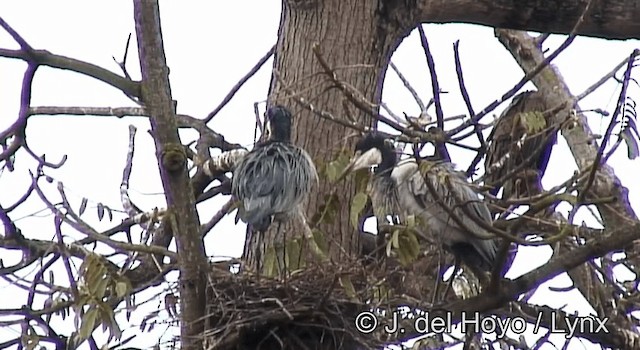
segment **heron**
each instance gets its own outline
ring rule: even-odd
[[[291,143],[292,116],[289,110],[285,107],[278,105],[269,108],[266,113],[268,137],[266,141],[260,142],[240,160],[233,173],[232,186],[232,194],[240,203],[238,213],[239,218],[255,230],[265,232],[274,220],[281,223],[300,213],[300,206],[306,198],[312,187],[318,180],[316,168],[309,154],[303,149]]]
[[[399,160],[391,140],[378,132],[369,132],[357,142],[354,156],[344,172],[350,172],[375,166],[374,173],[368,186],[368,190],[374,210],[382,211],[389,215],[396,215],[404,221],[410,214],[419,219],[427,228],[417,228],[421,231],[438,239],[458,258],[475,271],[490,272],[493,268],[498,248],[494,240],[495,236],[486,229],[486,225],[492,225],[492,217],[486,205],[460,172],[456,171],[450,162],[439,160],[425,160],[428,169],[423,176],[415,159]],[[478,223],[483,222],[485,227]]]
[[[488,192],[495,196],[503,188],[502,199],[514,199],[534,195],[541,191],[540,179],[547,167],[552,149],[556,142],[557,134],[551,126],[549,109],[542,93],[535,91],[525,91],[515,96],[510,104],[500,116],[487,141],[490,143],[485,160],[485,185],[493,188]],[[513,176],[508,176],[509,172],[517,170]]]

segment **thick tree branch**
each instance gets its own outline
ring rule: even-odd
[[[45,50],[34,50],[30,52],[0,48],[0,57],[19,59],[26,61],[31,61],[36,64],[66,70],[72,71],[92,77],[123,91],[126,95],[140,97],[140,83],[118,75],[108,70],[93,64],[67,57],[53,54]]]
[[[203,318],[205,309],[205,280],[206,258],[200,232],[200,224],[195,205],[195,200],[187,168],[187,158],[178,133],[178,126],[171,94],[161,29],[159,7],[158,1],[146,0],[134,0],[134,14],[142,77],[142,101],[151,115],[150,121],[156,147],[156,153],[168,207],[173,216],[169,219],[176,241],[180,271],[181,344],[182,348],[189,350],[202,348],[201,337],[204,328]]]
[[[415,17],[412,27],[421,22],[438,23],[450,23],[455,22],[477,24],[495,27],[550,33],[569,34],[580,17],[588,1],[580,0],[551,0],[542,2],[535,0],[499,0],[487,1],[465,0],[444,1],[428,0],[418,0],[416,8],[411,12]],[[640,34],[640,8],[635,0],[601,0],[593,2],[576,34],[580,35],[611,39],[625,39],[638,38]]]
[[[460,320],[461,313],[486,312],[502,307],[511,301],[515,301],[521,294],[530,290],[541,283],[550,279],[565,271],[570,270],[593,258],[602,256],[611,251],[621,250],[635,240],[640,239],[640,223],[636,223],[619,230],[611,230],[584,245],[555,257],[548,263],[514,280],[503,280],[499,289],[494,293],[483,293],[475,297],[451,303],[441,308],[454,313],[454,320]],[[612,333],[602,345],[633,350],[634,346],[629,346],[629,339],[625,331]],[[605,334],[599,334],[598,337],[605,337]]]

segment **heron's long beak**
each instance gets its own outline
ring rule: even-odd
[[[375,165],[379,164],[382,160],[382,156],[380,151],[376,148],[372,148],[364,153],[357,152],[343,171],[337,178],[336,182],[340,181],[350,173],[356,171],[360,169],[368,168]]]

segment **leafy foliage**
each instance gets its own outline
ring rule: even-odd
[[[349,163],[350,159],[350,155],[348,150],[342,148],[335,156],[333,160],[326,164],[325,168],[320,172],[331,182],[335,182],[341,173],[342,173]]]
[[[115,338],[118,339],[121,335],[120,329],[115,319],[114,311],[109,302],[110,298],[122,299],[130,293],[131,287],[128,280],[115,274],[110,271],[99,255],[92,253],[88,253],[79,270],[80,280],[78,284],[76,301],[73,306],[76,316],[76,326],[79,330],[77,340],[83,340],[88,338],[91,334],[96,326],[101,325],[104,331],[109,331],[109,339]]]
[[[397,229],[393,231],[386,247],[387,256],[391,256],[394,251],[399,261],[403,266],[408,266],[416,260],[420,254],[421,248],[416,236],[411,225],[410,225],[402,229]]]

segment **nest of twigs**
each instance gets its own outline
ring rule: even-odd
[[[217,273],[211,273],[207,290],[207,313],[205,339],[206,349],[306,349],[375,348],[383,345],[375,337],[357,332],[354,321],[356,316],[365,306],[348,296],[347,289],[341,284],[341,276],[347,276],[356,287],[361,283],[366,283],[365,278],[355,267],[347,271],[327,271],[319,267],[309,267],[284,278],[277,279],[245,273],[228,276],[221,276]]]

